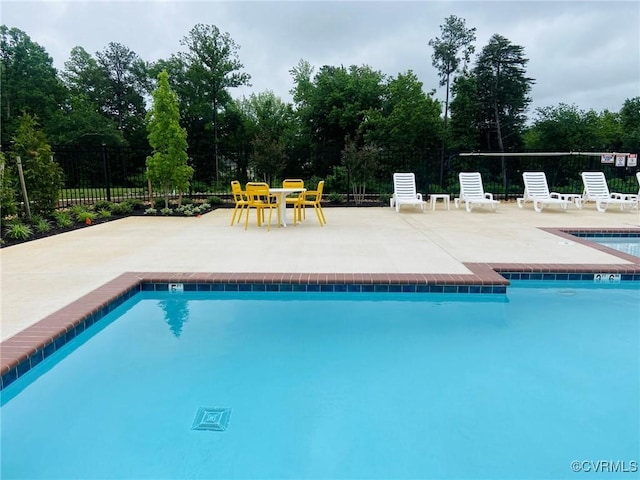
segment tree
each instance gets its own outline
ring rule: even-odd
[[[145,105],[144,96],[148,90],[147,69],[143,61],[133,52],[123,45],[111,42],[102,52],[97,52],[95,58],[81,47],[74,47],[61,75],[70,93],[70,97],[63,111],[56,134],[63,144],[88,134],[101,137],[103,142],[143,147],[147,145],[146,132],[144,126]]]
[[[477,83],[475,75],[465,74],[456,78],[453,84],[452,89],[454,98],[451,103],[451,120],[450,125],[451,147],[456,150],[463,150],[474,151],[480,148],[479,138],[480,112],[480,106],[477,93]]]
[[[308,84],[309,67],[302,63],[294,72],[294,81],[298,82],[294,88],[299,122],[306,131],[304,135],[309,138],[314,173],[321,177],[326,176],[332,167],[339,165],[341,161],[341,153],[345,145],[345,138],[356,135],[360,126],[372,110],[381,110],[385,92],[384,75],[365,65],[360,67],[353,65],[348,68],[342,67],[323,66],[314,77],[312,86]]]
[[[122,131],[129,144],[133,146],[142,144],[145,130],[143,121],[145,113],[144,91],[147,85],[145,65],[136,53],[119,43],[110,42],[104,50],[96,53],[97,63],[103,71],[106,78],[105,93],[101,106],[105,114],[114,120],[118,129]]]
[[[537,117],[525,135],[526,147],[531,150],[546,151],[621,151],[623,131],[621,127],[620,115],[607,111],[599,113],[592,110],[586,111],[578,109],[575,105],[569,105],[561,103],[557,106],[536,109]]]
[[[440,78],[439,85],[446,86],[445,103],[443,119],[441,164],[440,180],[442,184],[442,179],[448,129],[447,130],[450,89],[453,74],[457,72],[466,73],[468,64],[471,56],[475,50],[473,43],[476,39],[476,28],[467,29],[465,20],[452,15],[445,19],[445,24],[440,26],[442,38],[437,37],[429,41],[429,45],[434,49],[432,56],[432,65],[437,69]]]
[[[244,129],[252,134],[251,145],[252,149],[251,162],[256,174],[260,175],[267,182],[281,176],[286,166],[286,134],[291,129],[292,115],[291,106],[285,103],[270,90],[259,94],[252,94],[249,98],[242,101],[242,107],[247,123],[252,125]]]
[[[167,71],[160,73],[158,77],[158,87],[153,93],[153,106],[146,116],[149,143],[153,150],[152,156],[147,157],[147,174],[152,184],[156,184],[164,196],[166,209],[169,204],[169,195],[172,190],[176,190],[181,193],[188,190],[190,180],[193,175],[193,168],[187,165],[187,141],[186,130],[180,126],[177,95],[169,87]]]
[[[402,73],[395,78],[390,78],[386,84],[386,92],[381,109],[376,110],[372,109],[367,112],[365,125],[366,129],[365,138],[382,148],[392,151],[423,151],[437,146],[439,141],[441,132],[440,115],[441,110],[440,103],[433,98],[433,93],[425,94],[423,90],[423,85],[412,70]]]
[[[64,184],[62,168],[54,160],[51,148],[47,142],[45,134],[40,130],[35,117],[25,114],[20,117],[20,122],[13,139],[12,158],[15,165],[19,156],[22,163],[25,183],[29,199],[30,207],[32,213],[47,215],[51,214],[56,208],[60,192]]]
[[[514,45],[504,37],[494,34],[479,56],[474,71],[476,78],[477,93],[481,115],[480,122],[481,134],[486,139],[485,143],[488,150],[495,149],[504,153],[506,146],[521,147],[520,137],[526,120],[525,113],[527,108],[531,101],[528,95],[534,80],[525,76],[525,68],[528,61],[524,56],[524,47]],[[509,144],[504,143],[509,137]]]
[[[27,34],[16,28],[9,28],[4,25],[0,25],[0,82],[1,86],[0,107],[0,139],[7,139],[12,138],[18,126],[22,114],[27,113],[37,117],[42,123],[44,129],[48,131],[50,120],[57,112],[63,103],[66,94],[65,89],[58,77],[51,58],[43,47],[32,41]]]
[[[8,168],[6,155],[2,152],[0,152],[0,218],[4,218],[8,216],[17,213],[17,207],[15,186],[13,176],[13,172]]]
[[[373,178],[379,162],[380,150],[373,144],[365,144],[359,147],[357,138],[349,137],[345,139],[345,147],[342,152],[342,163],[346,167],[349,177],[349,182],[353,190],[354,200],[356,204],[360,204],[364,201],[367,185]]]
[[[625,100],[625,101],[620,111],[620,119],[622,134],[622,151],[640,153],[640,96]]]
[[[250,75],[239,71],[244,67],[238,58],[238,46],[233,40],[228,33],[221,33],[217,26],[197,24],[180,43],[189,50],[179,55],[180,60],[184,66],[184,79],[190,91],[189,99],[194,103],[196,109],[212,111],[214,158],[217,180],[218,170],[218,118],[219,108],[223,108],[232,99],[226,89],[245,85],[249,85]]]

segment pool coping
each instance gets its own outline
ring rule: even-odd
[[[126,272],[23,330],[0,344],[0,390],[9,385],[121,304],[140,291],[168,291],[171,284],[181,284],[186,291],[254,291],[377,292],[476,293],[504,294],[511,280],[588,280],[596,274],[618,274],[626,281],[640,281],[640,258],[590,241],[571,234],[640,234],[640,228],[539,228],[569,241],[582,244],[628,261],[626,264],[532,264],[510,263],[462,263],[472,274],[322,273],[286,273]]]

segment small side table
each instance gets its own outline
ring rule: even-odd
[[[443,202],[447,209],[448,211],[450,208],[450,195],[448,194],[431,194],[430,196],[430,200],[431,210],[435,210],[437,200],[443,200]]]
[[[576,206],[576,208],[581,209],[582,207],[582,195],[578,194],[559,194],[559,196],[562,200],[566,200],[570,202]]]

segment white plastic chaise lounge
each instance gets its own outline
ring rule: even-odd
[[[600,171],[595,172],[582,172],[581,176],[584,186],[584,191],[582,199],[583,206],[587,202],[595,202],[598,212],[606,212],[609,205],[615,204],[620,205],[621,210],[628,206],[632,208],[637,206],[638,202],[633,195],[624,194],[615,192],[610,192],[608,186],[604,173]]]
[[[417,192],[414,173],[393,173],[394,191],[392,198],[390,200],[390,207],[395,207],[396,212],[400,212],[400,209],[403,205],[418,206],[424,213],[425,209],[425,202],[423,200],[422,194]]]
[[[517,198],[517,206],[522,209],[527,201],[533,202],[535,212],[542,212],[545,206],[557,205],[566,211],[570,203],[568,200],[562,198],[561,194],[554,192],[550,192],[545,172],[523,172],[524,190],[523,198]]]
[[[459,197],[454,199],[454,204],[457,209],[461,201],[465,202],[465,207],[468,212],[471,212],[474,205],[483,206],[489,206],[495,211],[500,201],[494,199],[492,193],[485,192],[483,187],[481,174],[478,172],[459,172],[460,193]]]

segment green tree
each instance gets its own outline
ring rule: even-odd
[[[183,84],[182,93],[191,104],[190,108],[196,117],[207,118],[207,124],[202,126],[206,129],[208,124],[212,125],[213,135],[213,158],[215,165],[216,180],[218,178],[219,164],[218,153],[219,125],[218,120],[219,110],[224,108],[232,100],[227,89],[244,85],[249,85],[250,75],[241,71],[243,66],[238,57],[238,46],[228,33],[221,33],[217,26],[197,24],[180,43],[188,49],[173,60],[175,70],[181,73],[180,80]],[[209,114],[205,117],[203,116],[205,112]]]
[[[480,149],[480,138],[479,134],[480,114],[480,104],[478,100],[477,89],[477,80],[474,75],[466,74],[456,78],[452,86],[453,98],[451,105],[451,114],[450,131],[451,141],[450,146],[456,150],[461,150],[474,151]]]
[[[349,177],[349,182],[352,188],[355,203],[360,204],[364,201],[367,186],[373,179],[379,163],[380,149],[373,144],[366,144],[359,146],[358,138],[352,137],[345,138],[345,147],[342,152],[342,162],[348,173]]]
[[[475,50],[473,43],[476,39],[476,28],[467,28],[465,20],[452,15],[445,19],[444,25],[440,25],[441,37],[430,40],[428,44],[433,48],[432,65],[437,69],[440,80],[439,84],[446,87],[443,121],[442,140],[441,173],[441,182],[443,170],[448,131],[447,127],[450,92],[452,77],[456,72],[465,73],[471,56]]]
[[[146,75],[146,66],[137,54],[122,44],[110,42],[105,49],[96,53],[97,61],[106,78],[106,92],[101,105],[105,114],[114,121],[118,129],[123,132],[124,137],[131,146],[141,146],[146,144],[145,135],[144,117],[146,112],[144,97],[145,90],[148,84]]]
[[[0,218],[3,218],[9,215],[13,215],[17,213],[16,191],[15,190],[14,177],[13,173],[7,164],[7,160],[4,153],[0,151]]]
[[[187,144],[186,130],[180,126],[180,121],[177,96],[171,89],[169,85],[167,72],[161,72],[158,77],[158,86],[152,95],[153,99],[153,106],[146,116],[149,142],[153,150],[152,156],[147,157],[147,174],[150,181],[158,187],[164,196],[165,208],[168,208],[170,191],[176,190],[181,193],[188,190],[193,173],[193,168],[187,165],[188,156],[186,152]]]
[[[45,134],[40,130],[36,118],[28,114],[23,114],[13,139],[12,158],[15,165],[19,156],[22,163],[26,188],[32,213],[38,214],[49,215],[55,210],[59,197],[60,191],[64,184],[63,172],[60,166],[54,160],[51,148],[47,142]]]
[[[68,101],[58,116],[58,127],[55,132],[55,137],[62,143],[74,142],[85,136],[100,137],[102,142],[119,145],[126,144],[133,146],[143,147],[147,146],[146,131],[144,126],[145,104],[144,97],[149,87],[147,67],[136,54],[123,45],[111,42],[102,52],[97,52],[95,58],[79,46],[73,48],[61,76],[70,93]]]
[[[252,94],[249,98],[242,101],[242,110],[246,118],[245,131],[251,133],[251,163],[256,175],[268,182],[281,177],[286,167],[286,137],[291,128],[293,112],[290,105],[285,103],[270,91],[257,94]]]
[[[48,131],[50,120],[56,113],[64,102],[66,91],[53,66],[53,59],[49,56],[44,48],[32,41],[26,33],[16,28],[10,28],[0,24],[0,138],[3,142],[13,137],[20,121],[20,117],[25,113],[36,116],[42,123],[44,129]]]
[[[428,94],[424,93],[422,84],[413,71],[409,70],[405,73],[400,73],[397,77],[388,79],[381,109],[368,111],[365,119],[366,139],[385,149],[392,151],[422,151],[436,147],[439,142],[441,133],[440,114],[441,110],[440,103],[433,98],[433,92]]]
[[[501,152],[510,147],[518,149],[522,146],[521,137],[526,119],[525,112],[532,99],[528,96],[534,80],[526,76],[526,65],[529,61],[524,56],[524,48],[513,44],[505,37],[495,34],[491,38],[478,57],[474,72],[476,79],[476,89],[480,110],[479,126],[481,136],[486,139],[485,146],[488,150],[496,149]]]
[[[526,132],[524,138],[528,149],[536,151],[619,151],[622,147],[622,140],[623,132],[619,114],[607,111],[599,113],[592,110],[584,111],[575,106],[561,103],[557,106],[540,108],[536,110],[536,118]]]
[[[622,134],[622,151],[640,153],[640,96],[625,100],[625,101],[620,111],[620,119]]]
[[[341,153],[345,145],[345,138],[356,135],[362,123],[372,110],[381,110],[386,87],[384,74],[365,65],[360,67],[353,65],[348,68],[342,67],[323,66],[314,77],[312,85],[308,84],[310,68],[302,62],[297,69],[292,70],[296,84],[294,88],[294,97],[297,107],[298,119],[310,143],[310,154],[314,172],[321,177],[326,176],[333,167],[341,164]]]

